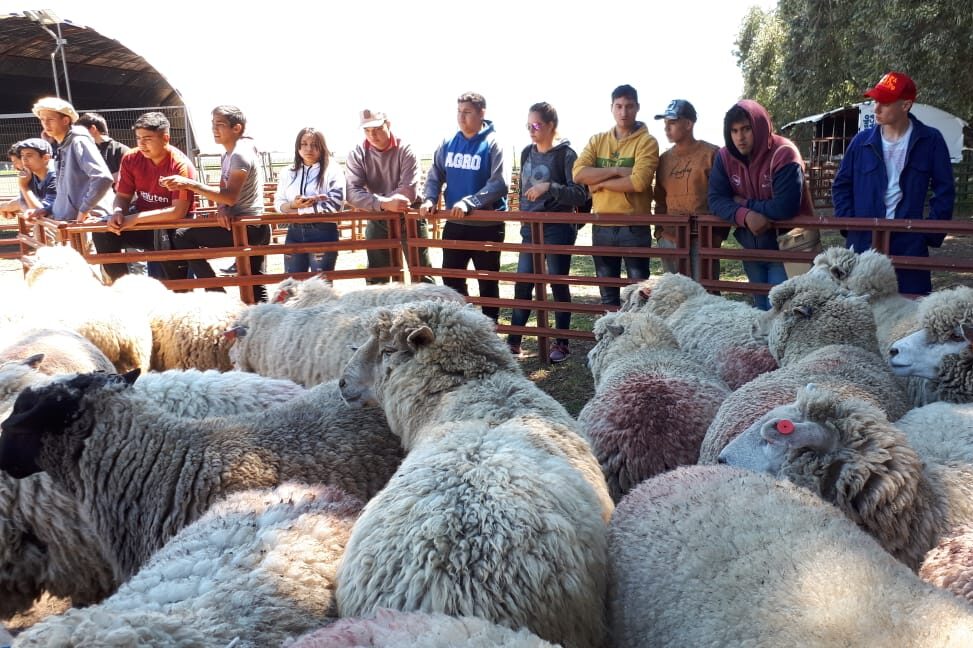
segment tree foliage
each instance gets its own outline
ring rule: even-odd
[[[931,0],[920,2],[901,0],[779,0],[776,10],[751,9],[744,19],[736,41],[735,53],[744,78],[744,93],[769,108],[777,124],[862,100],[862,93],[890,69],[904,71],[915,80],[919,89],[918,101],[941,108],[973,122],[973,7],[968,0]]]

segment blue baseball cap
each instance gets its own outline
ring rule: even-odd
[[[41,138],[29,138],[16,143],[14,146],[15,152],[19,155],[23,149],[32,149],[37,151],[42,155],[52,155],[53,151],[49,143]]]
[[[664,119],[669,119],[673,120],[681,118],[686,118],[693,122],[697,122],[697,114],[695,108],[689,101],[681,99],[675,99],[669,103],[667,107],[663,113],[655,115],[655,120]]]

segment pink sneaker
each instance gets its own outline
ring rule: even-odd
[[[550,362],[555,363],[559,363],[565,361],[571,353],[567,343],[559,342],[555,342],[552,346],[549,355]]]

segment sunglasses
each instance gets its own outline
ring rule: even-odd
[[[536,132],[541,130],[543,124],[539,122],[533,122],[526,125],[528,131],[532,131]]]

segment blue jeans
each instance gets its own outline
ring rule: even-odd
[[[787,280],[787,275],[783,264],[778,262],[744,261],[743,263],[744,269],[749,281],[753,283],[768,283],[773,285],[777,285]],[[761,310],[770,310],[770,304],[768,296],[755,294],[753,297],[755,307]]]
[[[543,228],[544,244],[557,245],[574,245],[577,235],[577,230],[573,224],[545,224]],[[548,275],[569,275],[571,259],[571,254],[547,254],[545,257]],[[552,284],[551,288],[555,302],[571,302],[571,297],[568,284]],[[535,284],[518,281],[515,285],[514,294],[515,298],[525,300],[531,299]],[[534,273],[533,255],[529,253],[520,253],[517,273]],[[511,324],[515,326],[523,326],[528,321],[531,311],[527,309],[513,309]],[[565,330],[570,328],[571,312],[556,311],[555,316],[555,328]],[[522,243],[532,243],[530,225],[523,224],[521,228]],[[512,344],[520,344],[522,336],[517,334],[509,334],[507,341]],[[557,341],[567,343],[567,338],[557,338]]]
[[[290,223],[284,244],[303,243],[332,242],[338,241],[338,232],[336,223]],[[325,252],[284,254],[284,268],[286,273],[331,271],[335,267],[337,256],[337,251]]]
[[[597,246],[628,247],[639,247],[650,248],[653,239],[650,226],[607,226],[593,225],[592,245]],[[650,257],[630,257],[592,256],[597,277],[620,277],[622,261],[624,260],[629,280],[633,283],[649,278]],[[620,306],[620,288],[613,286],[601,286],[600,291],[602,304]]]

